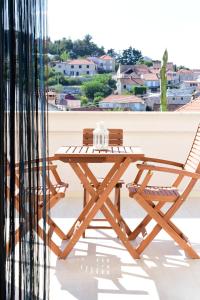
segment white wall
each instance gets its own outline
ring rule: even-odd
[[[124,131],[124,145],[132,145],[141,146],[146,156],[158,157],[177,161],[184,162],[191,145],[197,126],[200,121],[200,113],[170,112],[163,113],[157,112],[49,112],[49,152],[52,156],[60,146],[69,145],[82,145],[82,129],[88,127],[94,127],[97,121],[103,120],[108,128],[122,128]],[[73,196],[81,193],[82,189],[76,177],[70,167],[63,163],[59,163],[60,173],[64,180],[68,181],[70,185],[69,192]],[[123,178],[128,182],[134,178],[136,170],[134,166],[131,166]],[[95,172],[100,175],[104,175],[105,169],[109,167],[98,163],[95,167]],[[162,180],[160,176],[156,179],[156,183],[160,183],[164,184],[166,177]],[[200,196],[200,191],[198,185],[194,193]],[[126,188],[123,193],[127,195]]]

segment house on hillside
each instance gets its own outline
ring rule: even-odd
[[[145,74],[141,75],[142,80],[143,78],[144,84],[151,92],[157,92],[160,88],[160,80],[158,76],[158,74],[154,73],[148,73],[150,74]]]
[[[67,108],[79,108],[81,105],[81,101],[76,99],[73,95],[69,94],[62,94],[64,93],[60,94],[59,95],[57,104],[61,106],[65,106]]]
[[[121,94],[127,91],[130,91],[132,87],[137,86],[143,86],[144,84],[144,80],[139,77],[131,77],[133,76],[126,78],[117,78],[117,90],[118,94]]]
[[[97,70],[103,72],[115,72],[115,59],[112,57],[108,55],[104,55],[100,57],[88,57],[88,59],[94,62],[97,66]]]
[[[168,109],[169,111],[173,111],[184,105],[190,101],[192,97],[192,90],[190,89],[186,89],[182,88],[180,89],[168,89],[167,92],[167,97]],[[154,111],[159,111],[160,109],[160,92],[158,93],[154,93],[148,94],[145,98],[146,105],[152,109]]]
[[[168,85],[169,87],[178,86],[179,84],[179,74],[177,72],[168,70],[167,73],[167,79]]]
[[[192,72],[193,72],[194,80],[200,80],[200,69],[193,69]]]
[[[154,60],[153,63],[152,69],[153,67],[153,69],[157,69],[160,70],[162,65],[162,62],[159,60]],[[174,66],[172,62],[168,62],[167,65],[167,70],[170,71],[174,71]]]
[[[194,90],[192,91],[195,91],[199,89],[200,89],[200,81],[194,80],[190,81],[183,81],[182,86],[185,88],[190,88]]]
[[[149,67],[143,64],[133,65],[121,65],[120,63],[117,73],[117,78],[127,77],[125,76],[128,75],[134,76],[138,77],[141,77],[141,75],[150,73]]]
[[[122,109],[134,111],[144,111],[146,110],[146,106],[144,100],[140,97],[132,95],[111,95],[99,102],[99,107],[103,108],[112,109]]]
[[[97,72],[97,68],[96,64],[92,61],[87,59],[73,59],[75,60],[70,60],[66,62],[62,62],[56,63],[55,67],[54,67],[57,72],[61,72],[62,73],[66,76],[72,76],[77,77],[75,76],[90,75],[95,75]]]
[[[194,72],[191,70],[181,69],[177,72],[179,76],[179,80],[181,84],[183,81],[190,81],[194,80]]]

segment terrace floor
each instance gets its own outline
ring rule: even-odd
[[[56,256],[51,252],[50,259],[50,300],[61,299],[98,300],[125,299],[180,300],[200,300],[200,260],[193,260],[185,257],[185,255],[168,235],[162,230],[154,241],[146,250],[140,260],[133,260],[122,245],[118,240],[115,233],[111,230],[88,230],[86,234],[86,238],[80,240],[76,245],[74,249],[66,260],[58,260]],[[174,221],[190,239],[193,246],[200,254],[200,236],[199,232],[200,224],[200,202],[198,198],[190,198],[182,207],[182,209],[174,216]],[[81,202],[77,199],[68,197],[60,202],[52,211],[52,216],[60,227],[64,230],[68,228],[81,209]],[[143,212],[133,200],[129,199],[123,199],[122,204],[122,214],[132,229],[143,216]]]

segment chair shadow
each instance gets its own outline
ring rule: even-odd
[[[76,298],[82,300],[88,299],[97,300],[100,294],[104,294],[112,296],[117,296],[123,299],[131,295],[139,298],[144,297],[150,299],[149,282],[153,282],[154,288],[154,295],[157,294],[157,299],[178,299],[185,300],[189,299],[191,294],[193,300],[200,299],[194,295],[199,295],[200,291],[200,278],[198,286],[188,279],[195,276],[199,279],[200,260],[194,260],[186,258],[177,245],[171,240],[161,240],[157,239],[146,249],[145,253],[140,260],[132,260],[132,258],[124,261],[119,255],[108,254],[105,247],[110,248],[107,244],[102,246],[101,250],[97,250],[97,246],[101,244],[102,238],[100,240],[96,239],[97,243],[93,243],[88,239],[82,242],[88,246],[86,250],[73,250],[69,257],[65,260],[57,260],[55,271],[55,275],[63,290],[67,291]],[[116,237],[115,241],[117,245],[112,249],[123,251],[127,251],[121,247],[121,244]],[[132,280],[132,287],[123,284],[126,277]],[[140,284],[135,286],[136,279],[143,282],[142,289]],[[197,251],[200,251],[200,244],[193,245]],[[109,235],[103,233],[105,240],[110,239]]]
[[[157,290],[157,294],[159,295],[159,299],[172,299],[189,300],[187,299],[199,300],[200,288],[200,278],[199,274],[200,270],[200,259],[194,259],[188,258],[182,250],[171,240],[160,240],[156,239],[158,240],[153,241],[150,247],[146,249],[146,251],[143,257],[139,263],[144,272],[149,276],[154,283]],[[200,244],[194,244],[193,242],[192,247],[200,254]]]
[[[88,247],[87,250],[80,252],[85,252],[85,255],[75,254],[76,250],[73,250],[70,256],[65,260],[57,260],[55,270],[55,274],[63,290],[67,291],[75,297],[80,300],[84,300],[88,299],[97,300],[99,294],[121,295],[122,297],[126,295],[131,295],[146,296],[149,294],[143,289],[127,289],[120,283],[120,279],[123,277],[123,273],[122,268],[130,264],[123,263],[119,257],[115,255],[108,254],[104,252],[97,251],[97,245],[93,243],[87,242]],[[106,287],[99,287],[99,280],[109,280],[108,288]],[[132,267],[136,266],[133,260]],[[104,244],[103,247],[107,247]],[[124,249],[119,248],[120,250]]]

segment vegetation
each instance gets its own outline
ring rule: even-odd
[[[92,38],[88,33],[82,40],[80,39],[73,41],[69,38],[69,39],[64,38],[61,40],[57,40],[53,42],[49,39],[48,42],[48,50],[49,54],[56,55],[62,60],[64,61],[68,59],[72,59],[80,57],[93,56],[100,56],[104,54],[105,54],[104,48],[102,47],[98,47],[92,40]]]
[[[65,61],[69,59],[75,59],[79,57],[83,57],[94,56],[98,57],[107,54],[116,59],[116,64],[120,63],[124,65],[129,63],[130,65],[138,63],[143,63],[149,66],[151,63],[143,60],[142,56],[141,51],[131,47],[123,50],[122,54],[117,53],[114,48],[108,49],[107,53],[106,53],[103,46],[99,47],[98,45],[94,43],[91,36],[88,34],[82,39],[78,39],[73,41],[69,38],[62,38],[61,40],[57,40],[53,42],[49,39],[48,42],[48,54],[54,55],[54,59],[58,60]]]
[[[123,50],[122,54],[118,56],[117,60],[120,64],[125,65],[133,65],[137,63],[142,60],[143,57],[142,56],[141,51],[138,50],[134,48],[130,47],[127,49]]]
[[[111,94],[116,87],[116,82],[112,79],[111,75],[107,74],[99,74],[101,75],[97,75],[93,76],[92,80],[87,82],[82,83],[82,89],[83,93],[89,100],[94,101],[96,97],[97,98],[96,101],[98,101],[103,98]]]
[[[141,59],[138,63],[141,64],[143,64],[147,66],[148,67],[149,67],[153,66],[153,62],[151,61],[149,61]]]
[[[146,94],[147,90],[147,87],[145,86],[133,86],[130,90],[131,94],[138,95],[142,95]]]
[[[182,69],[187,70],[191,70],[189,68],[182,65],[179,66],[175,65],[174,67],[174,71],[178,71]]]
[[[80,101],[81,99],[81,106],[87,106],[89,102],[87,97],[85,96],[81,96]]]
[[[168,54],[167,49],[166,49],[163,55],[162,62],[162,66],[160,71],[161,87],[161,111],[167,111],[167,76],[166,72],[167,70]]]
[[[81,85],[82,83],[82,82],[79,78],[75,78],[69,77],[64,76],[64,74],[60,72],[56,72],[54,68],[49,67],[45,69],[45,78],[48,86],[53,86],[57,84],[59,84],[63,86],[68,86]]]
[[[115,53],[115,50],[112,48],[107,51],[107,55],[108,55],[114,58],[117,58],[118,55],[116,51]]]

